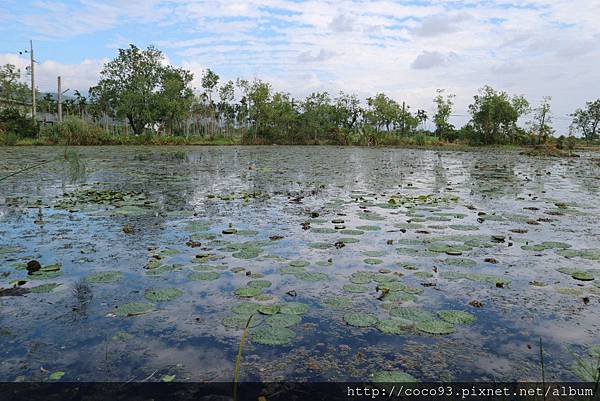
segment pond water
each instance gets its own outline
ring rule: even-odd
[[[473,152],[324,147],[92,147],[75,149],[85,167],[73,172],[67,163],[54,162],[0,182],[0,287],[5,289],[0,297],[0,381],[128,381],[132,380],[231,381],[243,327],[250,322],[240,370],[240,380],[363,381],[386,372],[405,373],[421,381],[540,380],[540,339],[542,341],[546,380],[585,380],[600,356],[600,179],[599,154],[587,153],[573,159],[531,158],[514,151],[485,150]],[[0,177],[39,161],[62,157],[63,148],[0,148]],[[28,275],[27,262],[38,260],[42,268]]]

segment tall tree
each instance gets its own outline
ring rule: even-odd
[[[528,110],[529,104],[523,96],[515,96],[511,97],[505,92],[498,92],[488,85],[480,89],[479,94],[474,96],[474,101],[469,107],[472,118],[471,122],[475,130],[480,136],[480,143],[489,144],[507,142],[513,141],[517,130],[517,120]]]
[[[538,144],[546,142],[548,136],[552,135],[554,131],[552,127],[552,118],[550,105],[551,97],[547,96],[542,99],[542,101],[539,106],[533,109],[533,113],[531,125],[531,130],[534,135],[536,135]]]
[[[179,69],[174,69],[164,65],[164,55],[152,46],[143,51],[134,45],[126,49],[119,49],[119,54],[115,59],[105,64],[100,74],[101,78],[97,85],[90,89],[90,94],[94,102],[101,104],[110,113],[118,118],[127,118],[127,119],[135,134],[141,134],[144,129],[168,118],[165,114],[165,95],[172,101],[172,107],[182,107],[187,105],[186,97],[188,92],[173,90],[165,87],[176,81],[184,82],[189,86],[191,74]],[[174,75],[179,75],[178,79],[174,79]]]
[[[590,141],[595,139],[599,136],[600,120],[600,99],[586,103],[586,109],[578,109],[570,115],[573,118],[571,126],[574,130],[580,132],[586,140]]]
[[[454,127],[449,121],[454,103],[454,98],[457,97],[453,94],[449,94],[445,95],[445,89],[439,89],[436,91],[437,95],[434,99],[434,103],[436,108],[433,120],[436,126],[436,134],[443,139],[447,139],[451,131],[455,130]]]

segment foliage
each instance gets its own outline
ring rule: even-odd
[[[505,92],[498,92],[488,85],[480,89],[479,94],[474,96],[474,102],[468,107],[472,116],[471,123],[476,135],[472,139],[481,144],[513,143],[517,142],[517,137],[520,133],[517,127],[517,120],[528,110],[529,104],[523,96],[515,96],[511,97]]]
[[[586,109],[578,109],[571,115],[572,119],[571,129],[576,132],[581,133],[584,138],[588,141],[591,141],[598,138],[600,134],[600,99],[586,103]]]
[[[192,101],[192,91],[190,86],[193,76],[188,71],[164,65],[164,56],[160,51],[151,46],[144,51],[133,45],[126,49],[119,49],[119,54],[115,59],[105,64],[100,74],[101,78],[97,85],[89,89],[93,100],[105,113],[120,118],[126,118],[136,135],[142,134],[146,128],[158,123],[165,125],[172,131],[174,121],[186,116]]]
[[[46,139],[51,143],[55,144],[74,145],[100,145],[110,143],[110,139],[101,127],[77,117],[69,117],[62,121],[51,125],[46,125],[41,128],[41,137]]]
[[[444,97],[444,90],[439,88],[436,92],[437,94],[434,100],[436,111],[433,120],[436,126],[436,135],[443,139],[454,139],[453,133],[455,129],[453,125],[449,121],[454,103],[454,99],[457,95],[449,94]]]
[[[4,109],[0,109],[0,130],[5,138],[28,137],[34,137],[38,135],[39,129],[37,123],[32,118],[27,116],[17,108],[13,107],[9,107]],[[12,143],[5,143],[8,145]],[[9,141],[13,142],[14,140]]]

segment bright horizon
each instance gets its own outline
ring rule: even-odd
[[[457,95],[453,122],[460,126],[468,120],[467,108],[478,88],[486,84],[513,94],[524,94],[534,107],[545,96],[551,96],[554,125],[558,134],[567,134],[570,119],[566,116],[589,101],[600,97],[600,69],[594,67],[600,57],[600,2],[591,0],[572,2],[554,0],[534,1],[360,1],[328,2],[268,0],[232,1],[129,1],[125,3],[93,0],[56,2],[7,0],[0,14],[0,64],[15,63],[23,72],[30,61],[18,52],[29,48],[29,38],[34,40],[37,88],[43,92],[56,92],[56,77],[61,74],[64,88],[85,92],[96,82],[103,63],[115,57],[118,49],[132,43],[142,48],[153,45],[163,51],[169,63],[188,69],[194,74],[194,87],[199,88],[202,71],[209,67],[221,77],[221,82],[239,77],[249,79],[258,78],[272,83],[274,89],[289,92],[295,97],[303,97],[313,91],[328,91],[333,97],[341,90],[358,95],[361,99],[383,92],[400,102],[406,101],[414,112],[421,108],[432,114],[435,89],[442,88]]]

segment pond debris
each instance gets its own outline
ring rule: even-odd
[[[42,267],[39,261],[35,260],[32,260],[27,263],[26,269],[28,272],[28,274],[31,274],[40,270],[41,270]]]
[[[479,308],[483,307],[484,305],[481,301],[477,300],[471,300],[469,303],[472,307]]]

